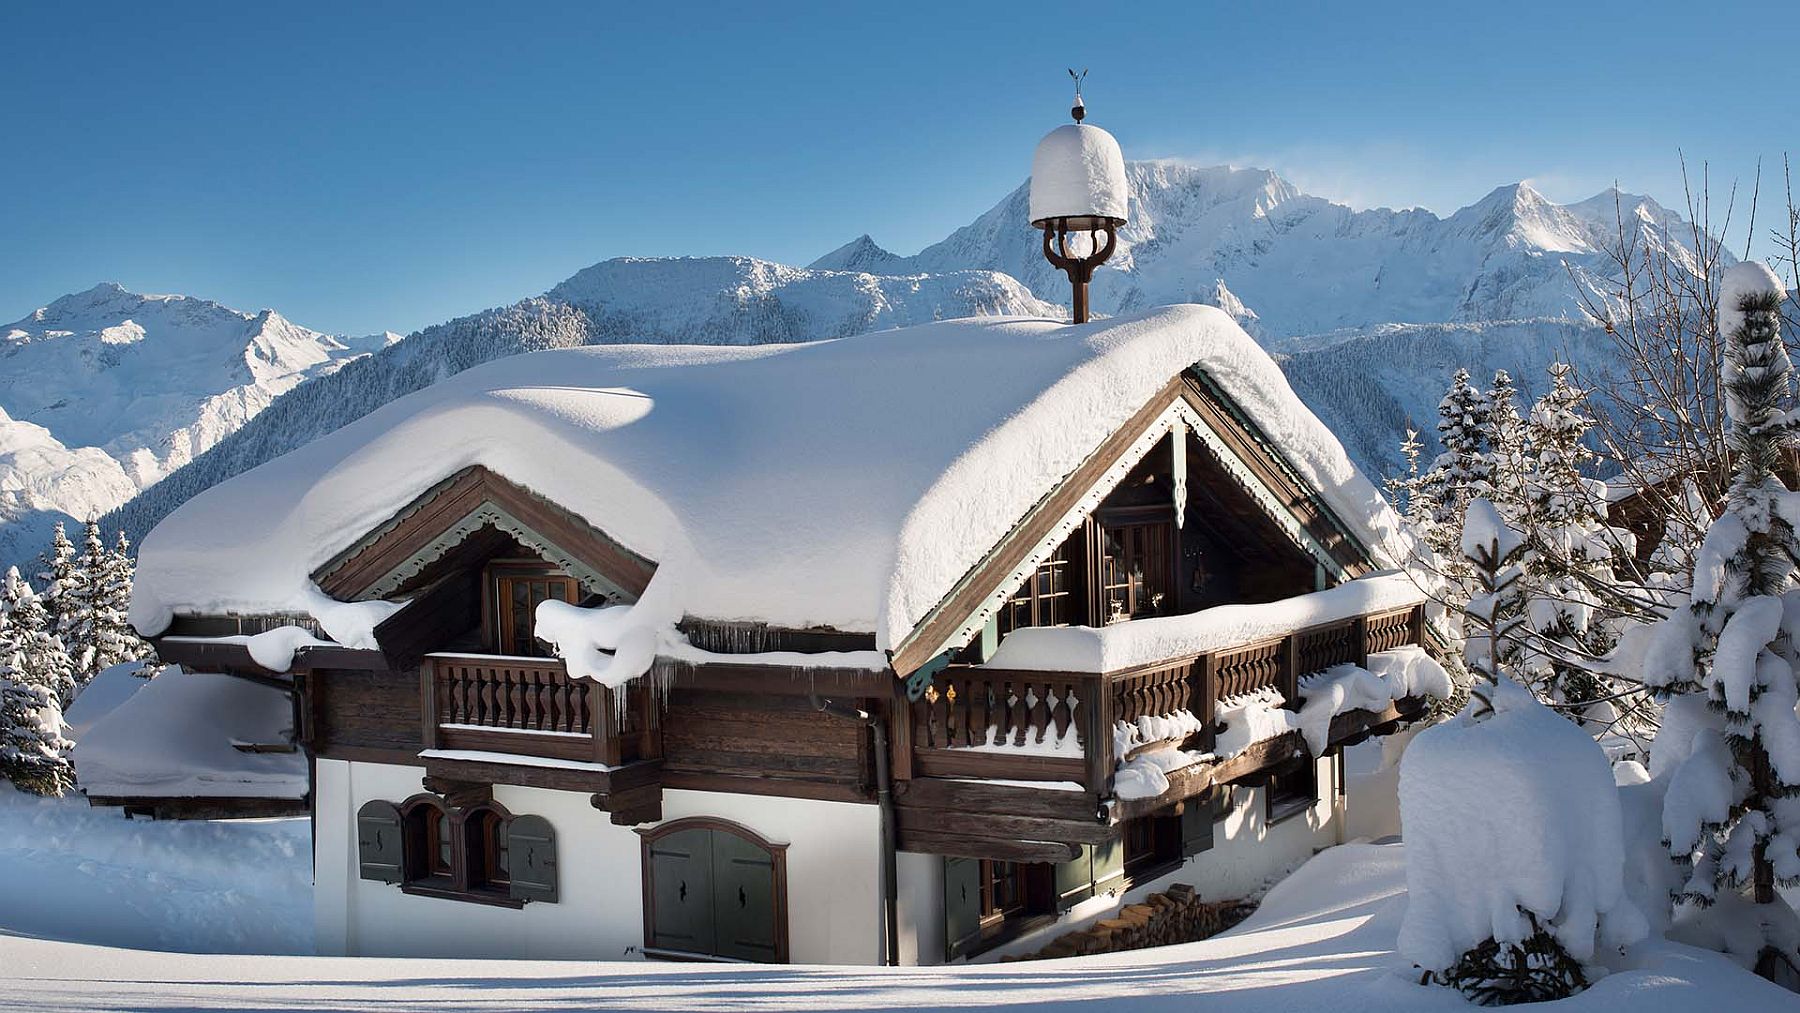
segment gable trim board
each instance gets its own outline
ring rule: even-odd
[[[579,579],[612,596],[635,600],[647,585],[656,566],[564,508],[479,465],[473,465],[438,483],[314,572],[311,577],[325,593],[341,600],[363,600],[391,595],[479,529],[490,526],[535,549]]]
[[[1343,523],[1298,480],[1277,449],[1261,439],[1254,426],[1210,383],[1202,387],[1192,380],[1205,374],[1194,368],[1176,377],[1055,488],[1045,495],[975,568],[971,569],[892,652],[892,669],[902,679],[975,636],[1000,609],[1014,587],[1034,571],[1165,436],[1189,430],[1288,537],[1335,580],[1348,579],[1371,568],[1371,554]],[[1220,421],[1242,429],[1249,449],[1260,449],[1269,462],[1257,469],[1216,430]],[[1348,551],[1334,553],[1311,526],[1325,527]],[[1286,477],[1290,498],[1285,501],[1264,478]],[[1299,516],[1294,507],[1304,505],[1312,518]]]

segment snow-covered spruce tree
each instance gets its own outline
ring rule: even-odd
[[[50,616],[43,603],[15,566],[9,568],[0,584],[0,607],[5,613],[5,625],[0,630],[0,658],[7,659],[11,672],[10,678],[42,686],[54,694],[60,706],[73,699],[76,688],[74,667],[60,639],[50,628]]]
[[[149,658],[153,652],[131,626],[128,617],[135,567],[130,551],[130,544],[122,529],[117,535],[114,546],[105,553],[99,570],[90,577],[92,591],[89,597],[88,642],[84,645],[85,665],[77,675],[77,681],[83,686],[102,670],[117,664]]]
[[[68,755],[74,744],[62,735],[64,721],[55,694],[46,687],[18,678],[11,660],[0,660],[0,775],[21,790],[41,795],[61,796],[73,784],[73,772]]]
[[[1472,386],[1467,369],[1459,369],[1454,375],[1450,389],[1440,403],[1437,430],[1442,451],[1421,481],[1419,491],[1430,520],[1431,547],[1448,558],[1456,558],[1456,535],[1461,531],[1464,511],[1470,499],[1491,493],[1492,460],[1489,451],[1490,406],[1484,393]]]
[[[1712,939],[1733,956],[1767,976],[1792,978],[1800,964],[1800,921],[1774,888],[1800,883],[1800,731],[1797,636],[1800,630],[1800,494],[1788,491],[1775,472],[1785,453],[1795,446],[1800,423],[1793,408],[1792,365],[1780,335],[1781,282],[1764,266],[1747,261],[1726,272],[1720,294],[1719,328],[1728,340],[1724,375],[1733,475],[1724,512],[1709,528],[1696,558],[1689,605],[1662,623],[1645,665],[1645,681],[1673,695],[1666,709],[1697,728],[1681,742],[1658,742],[1659,765],[1672,771],[1664,802],[1663,829],[1671,854],[1687,874],[1677,899],[1676,930],[1692,929],[1691,939]]]
[[[1421,470],[1422,443],[1419,439],[1419,431],[1408,424],[1399,450],[1407,466],[1404,474],[1386,480],[1385,487],[1395,502],[1395,506],[1427,543],[1433,543],[1429,533],[1432,523],[1430,503],[1424,491],[1425,477]]]
[[[1526,421],[1526,455],[1521,523],[1530,545],[1526,576],[1531,588],[1530,621],[1535,635],[1528,667],[1544,698],[1562,704],[1585,705],[1615,694],[1599,673],[1600,661],[1617,646],[1619,626],[1647,609],[1650,598],[1622,591],[1614,562],[1633,548],[1631,533],[1611,527],[1603,513],[1603,500],[1584,473],[1596,456],[1584,441],[1594,423],[1586,405],[1587,393],[1574,383],[1569,365],[1555,362],[1550,366],[1551,389],[1533,405]]]
[[[1645,934],[1645,922],[1625,895],[1621,811],[1609,763],[1592,738],[1542,705],[1512,678],[1523,626],[1525,541],[1488,499],[1476,498],[1468,505],[1458,547],[1479,588],[1466,610],[1465,664],[1475,675],[1468,705],[1455,718],[1422,731],[1409,746],[1400,766],[1400,804],[1407,854],[1408,905],[1399,936],[1399,949],[1423,971],[1421,980],[1454,987],[1479,1005],[1504,1005],[1564,998],[1588,986],[1587,964],[1602,947],[1622,947]]]
[[[42,600],[50,615],[50,629],[69,644],[66,613],[77,585],[77,559],[74,547],[67,537],[64,525],[60,521],[55,524],[51,545],[42,556],[37,585]]]
[[[1518,390],[1509,373],[1499,368],[1494,374],[1492,387],[1485,393],[1489,414],[1486,435],[1490,464],[1487,496],[1509,520],[1518,517],[1525,509],[1525,480],[1527,469],[1527,426],[1520,414]]]

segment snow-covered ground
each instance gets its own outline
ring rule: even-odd
[[[97,944],[250,952],[303,949],[310,919],[304,820],[227,825],[125,823],[116,812],[88,811],[75,801],[33,801],[0,789],[0,898],[0,987],[0,1010],[360,1010],[403,1011],[600,1010],[960,1010],[975,1009],[1186,1011],[1206,1010],[1465,1011],[1471,1008],[1453,991],[1415,986],[1392,949],[1405,904],[1403,846],[1355,844],[1327,850],[1271,891],[1259,912],[1232,932],[1203,942],[1097,958],[944,968],[749,967],[737,965],[281,957],[149,952]],[[1800,1009],[1800,998],[1755,979],[1716,955],[1659,942],[1636,950],[1629,964],[1557,1010]]]
[[[126,819],[118,809],[92,809],[82,798],[44,799],[22,794],[0,780],[0,932],[147,949],[229,953],[308,953],[312,950],[311,849],[309,820],[287,819],[222,822],[162,822]],[[17,940],[0,940],[0,976],[21,975],[10,949]]]

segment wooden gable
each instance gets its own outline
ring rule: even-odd
[[[1195,442],[1211,476],[1231,482],[1232,488],[1189,486],[1186,477],[1192,471],[1183,465],[1173,498],[1229,506],[1240,531],[1260,539],[1283,538],[1308,554],[1330,580],[1351,578],[1375,569],[1371,554],[1246,415],[1216,384],[1198,370],[1175,377],[1026,515],[981,563],[977,564],[892,652],[892,670],[903,678],[973,637],[1016,585],[1082,523],[1082,519],[1159,444],[1167,445],[1170,431],[1183,436],[1181,459]]]
[[[387,597],[421,587],[442,560],[483,555],[487,542],[511,540],[525,546],[608,597],[634,600],[641,595],[655,569],[654,563],[627,549],[571,512],[479,465],[464,469],[421,495],[378,528],[370,532],[311,575],[325,593],[344,601]]]

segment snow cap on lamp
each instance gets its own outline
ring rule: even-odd
[[[1034,157],[1030,188],[1029,212],[1032,225],[1040,229],[1053,220],[1064,219],[1070,230],[1091,230],[1107,225],[1120,226],[1126,219],[1128,194],[1124,162],[1119,144],[1109,132],[1082,122],[1056,127],[1039,142]]]

